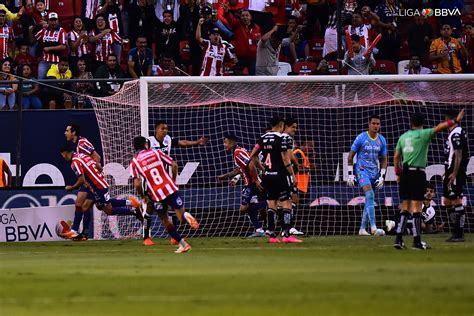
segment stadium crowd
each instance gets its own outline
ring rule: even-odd
[[[45,86],[27,80],[20,84],[10,84],[4,81],[23,79],[69,79],[118,78],[135,79],[143,76],[196,75],[321,75],[338,74],[336,0],[209,0],[118,0],[96,0],[66,1],[64,8],[59,7],[57,0],[24,0],[22,1],[3,1],[0,5],[0,51],[1,59],[0,109],[14,109],[17,103],[17,92],[22,91],[22,105],[24,109],[89,107],[87,99],[67,91],[98,96],[110,96],[118,91],[123,81],[91,82],[66,84],[62,82]],[[471,1],[449,0],[420,1],[406,0],[344,0],[341,15],[345,34],[341,34],[345,52],[352,46],[358,51],[346,52],[343,74],[383,74],[474,73],[474,39],[473,14],[474,6]],[[407,16],[407,11],[425,8],[441,8],[454,10],[452,15],[442,16]],[[376,44],[372,51],[371,44]]]

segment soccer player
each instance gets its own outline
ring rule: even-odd
[[[275,215],[278,204],[280,201],[282,208],[283,243],[298,243],[303,241],[298,239],[289,233],[291,226],[292,217],[291,206],[292,183],[296,183],[293,168],[291,163],[287,145],[281,133],[284,127],[284,122],[282,118],[275,117],[270,120],[271,131],[266,133],[259,138],[250,156],[252,160],[249,166],[251,171],[251,175],[256,179],[256,185],[260,190],[264,189],[267,196],[267,221],[270,238],[269,243],[278,243],[280,242],[275,233]],[[260,168],[260,162],[258,156],[261,151],[263,155],[264,167],[263,178],[261,182],[257,179],[257,168]]]
[[[230,134],[224,136],[224,149],[227,151],[232,152],[234,161],[236,168],[229,172],[218,177],[218,181],[223,181],[241,174],[244,179],[244,186],[242,190],[241,203],[239,210],[241,215],[246,213],[255,229],[255,232],[249,237],[262,237],[266,235],[258,218],[259,211],[266,207],[266,203],[262,196],[261,192],[257,189],[254,178],[250,174],[249,168],[250,156],[246,149],[237,145],[237,136]],[[231,185],[235,185],[233,181],[229,181]]]
[[[462,203],[463,193],[463,187],[466,182],[467,167],[469,160],[467,134],[465,129],[458,125],[454,126],[448,127],[449,135],[445,144],[445,174],[443,184],[443,193],[444,203],[448,211],[450,220],[452,235],[447,241],[450,242],[464,242],[464,237],[463,227],[465,220],[465,211]],[[456,112],[450,111],[446,115],[446,120],[453,120],[456,116]]]
[[[290,158],[293,169],[295,174],[298,172],[299,168],[298,160],[296,158],[293,153],[294,148],[295,149],[293,136],[295,136],[297,129],[297,121],[293,118],[286,118],[284,121],[284,130],[282,134],[283,138],[286,143],[287,148]],[[304,235],[304,233],[296,229],[295,226],[294,216],[296,211],[299,200],[298,193],[296,182],[292,184],[292,203],[291,201],[292,209],[292,219],[290,233],[292,235]]]
[[[191,250],[191,246],[182,238],[169,218],[167,212],[169,206],[174,209],[181,222],[184,218],[190,224],[191,228],[195,229],[199,228],[199,223],[192,215],[185,211],[183,200],[176,184],[166,170],[165,165],[171,165],[175,163],[172,158],[159,151],[151,149],[146,149],[146,138],[139,136],[134,138],[133,143],[136,153],[130,164],[130,170],[134,183],[136,189],[142,198],[148,205],[153,204],[153,208],[157,210],[160,220],[172,238],[178,242],[179,246],[175,253],[183,253]],[[147,194],[143,191],[142,184],[140,177],[144,179],[148,188]],[[163,207],[159,210],[155,207],[159,202]],[[153,244],[145,240],[144,244]]]
[[[426,178],[425,169],[427,162],[427,158],[429,145],[432,138],[435,134],[443,130],[456,125],[461,121],[464,116],[464,110],[460,110],[455,120],[449,119],[433,128],[424,129],[424,116],[420,113],[413,114],[411,118],[411,129],[400,136],[395,150],[394,161],[395,170],[399,184],[399,194],[402,201],[402,206],[400,216],[400,220],[397,226],[397,236],[393,246],[397,249],[404,249],[403,234],[408,218],[411,212],[414,221],[413,234],[414,238],[413,249],[425,250],[430,247],[421,241],[421,220],[422,204],[426,189]]]
[[[74,148],[67,142],[60,150],[61,154],[66,161],[71,162],[71,166],[77,177],[77,181],[72,185],[68,185],[64,188],[68,191],[74,190],[83,186],[87,189],[86,194],[86,198],[82,204],[82,210],[86,211],[92,208],[93,204],[108,215],[118,215],[122,216],[129,215],[135,215],[139,221],[143,222],[143,217],[140,209],[136,208],[133,210],[126,206],[126,200],[110,199],[109,187],[102,172],[98,169],[97,164],[91,156],[86,154],[74,152]],[[88,232],[90,220],[85,217],[83,223],[83,232],[71,238],[73,240],[79,241],[88,239]]]
[[[378,189],[383,188],[387,165],[387,147],[385,138],[379,132],[381,124],[381,120],[379,116],[371,115],[368,120],[369,130],[358,135],[352,145],[348,158],[348,177],[347,184],[351,187],[355,186],[356,177],[359,185],[363,190],[365,197],[365,202],[359,234],[361,236],[367,236],[371,235],[366,231],[367,219],[370,223],[371,234],[375,234],[377,229],[376,224],[374,203],[374,194],[373,185]],[[357,159],[354,175],[353,159],[357,153]],[[380,172],[378,165],[380,160]]]

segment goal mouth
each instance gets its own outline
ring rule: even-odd
[[[387,139],[389,163],[385,187],[375,193],[377,217],[380,225],[397,211],[399,200],[395,174],[392,166],[394,151],[399,136],[409,128],[410,115],[416,112],[424,113],[427,128],[443,121],[446,110],[466,108],[466,114],[462,124],[467,128],[468,138],[474,139],[474,93],[474,75],[383,75],[379,76],[306,76],[284,77],[227,77],[213,78],[191,77],[146,77],[127,83],[119,93],[106,98],[93,98],[92,102],[97,116],[103,146],[105,171],[108,175],[112,195],[125,195],[134,193],[127,168],[133,154],[131,141],[135,135],[153,136],[155,122],[167,121],[170,136],[177,139],[194,141],[203,136],[210,138],[206,146],[178,147],[172,149],[171,155],[179,164],[178,184],[183,194],[186,208],[201,221],[201,228],[197,231],[189,230],[187,224],[179,228],[190,236],[245,236],[252,230],[246,217],[239,214],[242,181],[235,186],[216,180],[218,176],[234,169],[232,155],[224,150],[222,142],[226,132],[237,136],[240,145],[250,151],[258,138],[268,126],[268,120],[275,114],[295,117],[299,123],[294,142],[309,151],[311,163],[315,168],[310,170],[309,192],[305,195],[296,216],[297,226],[310,235],[331,234],[349,234],[357,232],[364,199],[361,190],[347,188],[347,155],[356,136],[368,129],[368,117],[375,114],[381,117],[381,134]],[[431,142],[426,178],[437,186],[436,204],[441,204],[445,133],[441,133]],[[118,238],[117,236],[135,236],[139,231],[134,219],[120,218],[109,226],[119,227],[119,232],[104,233],[102,238]],[[465,203],[471,207],[474,193],[471,181],[466,184]],[[154,236],[166,236],[158,223],[154,229]],[[467,174],[472,176],[474,169],[474,157],[471,156]]]

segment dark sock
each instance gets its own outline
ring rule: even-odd
[[[171,217],[173,225],[174,225],[176,229],[178,229],[180,225],[180,222],[177,215],[174,213],[173,213],[169,215]],[[183,216],[183,220],[185,220],[184,218],[184,214]]]
[[[291,227],[291,217],[292,219],[291,213],[291,209],[287,209],[285,208],[283,209],[282,210],[282,225],[283,233],[284,237],[289,237],[289,231]]]
[[[464,234],[463,229],[465,221],[465,211],[463,205],[456,205],[455,207],[456,223],[455,228],[456,226],[456,236],[460,238],[461,236],[462,238]]]
[[[112,211],[110,215],[126,216],[127,215],[134,215],[134,214],[129,208],[123,207],[113,207]]]
[[[283,226],[283,223],[282,218],[283,220],[282,213],[282,207],[278,206],[277,208],[276,215],[276,221],[275,219],[276,225],[277,227],[276,226],[275,230],[277,229],[278,225],[282,230]]]
[[[145,212],[144,213],[144,218],[143,235],[143,239],[151,238],[150,237],[150,233],[152,221],[152,216]]]
[[[271,208],[270,208],[268,209],[267,210],[267,221],[268,225],[267,229],[272,233],[271,237],[275,237],[276,236],[274,233],[274,232],[276,228],[275,219],[275,210]]]
[[[114,207],[125,207],[126,205],[126,200],[116,199],[110,199],[109,201],[112,205]]]
[[[291,224],[290,222],[291,227],[294,227],[295,225],[295,216],[297,208],[297,204],[296,203],[292,203],[291,216],[292,214],[291,219]]]
[[[455,207],[454,206],[447,208],[449,218],[450,228],[452,235],[455,236],[457,231],[456,228],[457,220],[456,216]]]
[[[247,211],[247,215],[255,229],[258,229],[262,227],[262,226],[258,219],[258,213],[260,208],[257,208],[260,206],[257,204],[251,204],[248,209]]]
[[[169,225],[165,225],[165,227],[169,235],[178,242],[180,242],[182,238],[180,234],[177,231],[175,227],[172,223],[167,224]]]
[[[83,212],[81,207],[76,206],[75,209],[74,217],[73,222],[71,229],[77,232],[78,232],[80,224],[82,220],[83,216]]]
[[[413,216],[413,229],[414,243],[417,244],[421,243],[421,213],[414,213]]]
[[[403,236],[403,231],[404,233],[406,225],[409,215],[411,214],[407,211],[405,210],[400,213],[400,219],[396,229],[397,237],[397,241],[401,241]]]
[[[93,211],[89,210],[83,213],[83,229],[82,233],[87,236],[88,236],[90,224],[92,216],[92,212]]]

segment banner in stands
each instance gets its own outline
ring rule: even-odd
[[[46,241],[55,241],[61,239],[56,232],[56,227],[63,221],[68,221],[73,218],[74,212],[74,206],[69,206],[41,207],[23,208],[12,210],[0,210],[0,242],[23,242]]]

